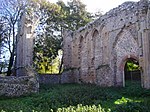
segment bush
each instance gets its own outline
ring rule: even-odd
[[[149,110],[145,105],[144,107],[143,103],[133,102],[128,102],[125,104],[118,105],[115,109],[115,112],[149,112]]]

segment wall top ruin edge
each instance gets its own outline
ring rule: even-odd
[[[79,28],[78,30],[74,31],[66,31],[68,32],[67,35],[68,37],[70,34],[70,37],[77,37],[75,36],[81,34],[81,33],[86,31],[86,32],[93,29],[93,28],[98,27],[105,26],[105,25],[109,19],[113,18],[114,17],[120,16],[122,13],[126,13],[128,17],[128,14],[132,15],[131,14],[135,15],[139,13],[144,10],[147,10],[150,5],[150,1],[146,0],[141,0],[138,2],[125,2],[117,7],[112,9],[112,10],[109,11],[105,14],[101,16],[97,19],[89,23],[84,26]]]

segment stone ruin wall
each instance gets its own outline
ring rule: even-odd
[[[19,29],[17,37],[17,44],[16,48],[17,52],[16,57],[16,76],[0,77],[0,95],[9,96],[13,97],[14,96],[26,95],[27,94],[34,93],[38,92],[39,87],[39,83],[37,74],[34,72],[33,67],[33,43],[35,34],[34,31],[36,26],[37,26],[39,16],[34,14],[28,15],[25,12],[21,17],[19,25]]]
[[[74,32],[68,31],[64,32],[63,51],[64,72],[59,78],[58,82],[65,83],[89,83],[96,84],[102,86],[124,86],[124,66],[127,58],[131,57],[139,61],[141,67],[142,77],[142,86],[145,88],[150,88],[150,40],[150,4],[148,0],[142,0],[138,2],[126,2],[118,7],[111,10],[107,13],[96,20],[90,23],[85,26]],[[17,51],[17,77],[0,77],[0,95],[13,96],[18,96],[35,92],[37,92],[39,87],[39,81],[37,76],[35,72],[33,71],[32,66],[33,47],[34,31],[38,18],[34,15],[31,21],[31,19],[24,16],[20,25],[20,31],[18,35],[20,40],[18,40]]]
[[[90,23],[76,31],[75,32],[67,31],[64,34],[64,49],[63,47],[64,53],[64,69],[67,70],[63,73],[64,77],[67,74],[71,75],[70,82],[85,83],[90,83],[99,85],[104,86],[124,86],[124,68],[125,62],[127,58],[133,58],[138,60],[143,71],[142,76],[142,86],[146,88],[150,88],[149,59],[150,54],[149,53],[149,42],[150,30],[149,32],[150,13],[149,6],[150,4],[148,0],[142,0],[138,2],[126,2],[116,8],[111,10],[107,13],[96,20]]]
[[[7,76],[9,77],[5,76],[7,77],[0,77],[0,96],[7,96],[12,97],[16,96],[27,95],[29,94],[38,92],[38,81],[35,81],[35,77],[29,76],[16,77],[12,76]]]

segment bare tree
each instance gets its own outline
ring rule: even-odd
[[[17,37],[18,29],[18,22],[20,21],[21,17],[23,14],[24,13],[25,13],[27,9],[27,5],[29,1],[27,0],[1,0],[0,5],[0,16],[1,20],[5,26],[3,30],[3,32],[7,33],[6,40],[7,41],[4,47],[7,49],[8,49],[9,54],[9,58],[7,72],[7,76],[10,76],[12,71],[12,68],[14,64],[15,60],[16,47],[17,39],[18,35]]]

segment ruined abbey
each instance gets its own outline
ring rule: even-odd
[[[100,17],[96,20],[90,23],[76,31],[72,32],[67,30],[64,34],[64,44],[63,42],[64,48],[64,68],[67,71],[64,71],[64,75],[68,76],[68,81],[80,83],[87,83],[96,84],[102,86],[125,86],[125,77],[124,70],[125,64],[128,59],[133,59],[138,61],[140,67],[141,77],[141,85],[145,88],[150,88],[150,4],[148,0],[142,0],[138,2],[126,2],[116,8],[111,10],[104,15]]]
[[[125,66],[126,62],[130,59],[136,60],[139,64],[140,68],[141,86],[145,88],[150,89],[150,4],[149,0],[141,0],[138,2],[126,2],[115,8],[111,10],[94,21],[87,24],[86,26],[82,27],[76,31],[64,31],[63,38],[63,57],[64,71],[61,76],[54,78],[57,79],[58,83],[86,83],[95,84],[101,86],[125,86]],[[37,75],[33,72],[32,67],[33,59],[32,61],[33,53],[33,43],[35,26],[37,25],[38,17],[34,15],[28,16],[24,15],[20,23],[20,29],[18,36],[20,37],[18,41],[17,48],[17,73],[17,77],[0,77],[0,95],[13,96],[17,96],[33,92],[37,92],[39,87],[39,81]]]

